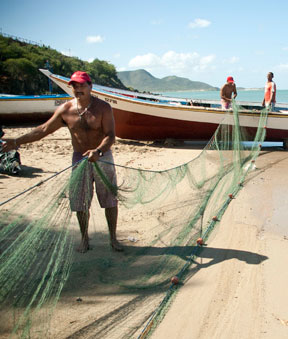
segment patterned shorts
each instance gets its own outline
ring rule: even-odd
[[[222,99],[221,100],[221,105],[223,110],[229,109],[231,107],[231,103],[226,101]]]
[[[118,201],[117,201],[116,197],[103,181],[103,176],[107,179],[108,183],[113,185],[115,187],[117,183],[113,156],[111,150],[103,154],[100,161],[95,162],[101,170],[101,176],[96,169],[94,163],[84,160],[85,164],[79,161],[84,158],[80,152],[73,152],[72,164],[74,165],[71,176],[69,192],[70,205],[71,211],[85,211],[90,208],[93,195],[93,183],[95,183],[96,192],[99,203],[102,208],[111,208],[117,206]],[[80,171],[76,170],[80,165],[83,166]],[[109,162],[109,164],[103,162],[101,160]]]

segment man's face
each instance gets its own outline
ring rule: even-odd
[[[89,96],[92,88],[92,86],[86,82],[84,83],[72,82],[73,92],[74,96],[79,99],[84,97]]]
[[[271,73],[269,73],[267,74],[267,78],[270,82],[273,78],[273,77]]]

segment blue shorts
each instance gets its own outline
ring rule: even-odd
[[[71,180],[69,191],[70,207],[72,211],[86,211],[90,208],[93,195],[93,183],[95,183],[96,192],[99,203],[102,208],[109,208],[116,207],[118,202],[115,195],[108,189],[97,172],[94,163],[85,160],[85,165],[81,162],[72,169]],[[110,150],[102,155],[101,160],[108,162],[112,164],[107,164],[97,160],[97,164],[111,184],[115,186],[117,185],[116,175],[113,156]],[[83,157],[82,153],[78,152],[73,152],[72,165],[77,164]],[[76,179],[77,172],[75,170],[80,164],[85,166],[84,167],[80,177]]]

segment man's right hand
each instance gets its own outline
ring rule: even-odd
[[[8,152],[12,150],[16,150],[18,147],[16,141],[16,139],[2,139],[3,142],[1,146],[1,151],[4,152]]]

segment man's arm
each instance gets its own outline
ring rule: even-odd
[[[220,98],[224,100],[226,100],[224,94],[224,86],[222,86],[220,92]]]
[[[14,149],[17,149],[20,145],[37,141],[54,132],[61,127],[65,126],[62,120],[61,116],[64,109],[65,104],[57,109],[53,115],[48,121],[41,125],[35,128],[30,132],[19,137],[12,139],[8,138],[3,139],[4,143],[2,145],[2,151],[7,152]]]

